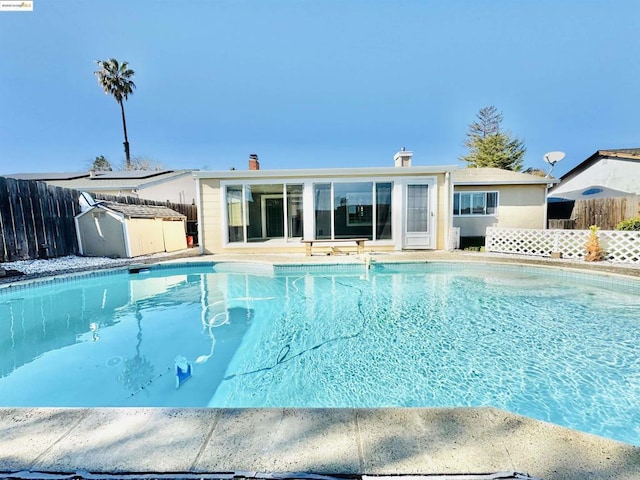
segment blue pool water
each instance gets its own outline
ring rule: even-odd
[[[155,269],[137,274],[125,272],[81,277],[32,287],[0,289],[0,406],[193,406],[232,407],[373,407],[492,406],[640,446],[640,284],[556,271],[517,267],[433,263],[429,264],[375,264],[367,272],[362,265],[325,268],[294,266],[274,271],[269,267],[204,264]],[[173,359],[179,354],[193,365],[193,376],[176,390]]]

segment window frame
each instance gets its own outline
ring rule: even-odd
[[[331,233],[329,238],[322,237],[323,239],[332,240],[343,238],[344,237],[336,237],[336,208],[335,189],[336,185],[359,184],[371,184],[371,189],[365,193],[369,196],[370,203],[365,206],[371,210],[371,214],[365,222],[359,223],[350,222],[347,210],[346,225],[350,227],[371,227],[371,241],[376,242],[380,241],[384,242],[393,240],[393,232],[390,238],[382,239],[378,238],[378,196],[377,185],[390,184],[391,193],[394,188],[395,180],[382,180],[366,178],[355,178],[353,179],[332,179],[325,181],[312,181],[312,186],[314,194],[314,200],[313,207],[315,221],[317,213],[316,206],[316,186],[323,185],[329,185],[330,199],[331,203],[330,216],[330,229]],[[317,229],[317,224],[314,220],[314,238],[318,238]],[[364,192],[347,192],[346,195],[352,194],[358,195]],[[393,202],[390,200],[389,208],[393,208]],[[389,219],[392,226],[392,214]],[[347,209],[349,205],[348,200],[346,205]],[[389,198],[391,200],[392,192]]]
[[[469,191],[466,190],[462,191],[454,192],[453,205],[453,217],[494,217],[498,215],[499,199],[499,191],[493,190],[487,190]],[[474,196],[478,196],[483,195],[483,207],[484,213],[474,213]],[[471,213],[461,213],[462,199],[463,195],[469,195],[469,208]],[[495,198],[494,213],[487,213],[488,196],[491,194],[495,194]],[[456,209],[456,202],[458,208]]]
[[[297,193],[289,192],[289,187],[301,187],[304,191],[304,183],[300,181],[284,182],[274,182],[270,180],[258,181],[248,181],[244,179],[220,182],[220,189],[223,209],[222,214],[223,221],[221,225],[225,233],[224,240],[225,246],[235,247],[241,245],[248,245],[255,246],[259,242],[252,242],[249,236],[248,229],[250,225],[249,218],[249,210],[247,206],[247,202],[248,198],[251,194],[252,187],[259,187],[273,185],[282,186],[282,193],[266,194],[268,196],[283,198],[284,236],[280,237],[262,237],[265,241],[270,240],[280,240],[284,243],[299,241],[302,237],[293,237],[289,236],[288,220],[289,210],[288,200],[290,195],[299,196],[302,208],[304,208],[304,198],[302,193]],[[240,187],[240,190],[235,190],[240,193],[241,205],[242,225],[231,225],[229,214],[228,191],[230,187]],[[231,240],[231,236],[229,230],[230,226],[242,227],[243,236],[242,240]],[[265,213],[261,204],[260,214],[263,224]]]

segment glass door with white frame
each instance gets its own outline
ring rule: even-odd
[[[406,249],[426,249],[433,248],[434,243],[433,236],[433,213],[430,208],[431,203],[430,199],[433,187],[432,183],[425,183],[423,184],[412,184],[406,185],[405,208],[405,222],[403,247]]]

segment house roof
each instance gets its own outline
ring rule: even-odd
[[[62,172],[46,173],[22,173],[6,175],[5,177],[26,180],[45,181],[51,185],[79,190],[88,190],[92,191],[105,190],[141,189],[151,185],[182,176],[191,175],[192,170],[165,170],[157,171],[133,170],[131,171],[118,171],[96,172],[66,173]]]
[[[562,181],[573,176],[586,169],[600,159],[606,157],[610,157],[626,159],[633,161],[640,161],[640,148],[631,148],[627,149],[618,149],[598,150],[588,158],[571,169],[560,178]]]
[[[604,150],[598,151],[608,156],[612,156],[616,157],[617,156],[625,158],[640,158],[640,148],[632,148],[630,149],[616,149]]]
[[[636,194],[640,194],[637,183],[637,176],[640,171],[640,148],[631,148],[627,149],[619,149],[599,150],[570,170],[561,177],[561,182],[549,190],[549,198],[561,198],[574,200],[590,198],[604,198]],[[604,159],[617,159],[605,165]]]
[[[358,176],[363,177],[372,177],[376,176],[383,177],[423,175],[450,172],[454,171],[456,167],[452,165],[442,165],[438,166],[387,167],[328,168],[316,169],[295,169],[269,170],[265,169],[259,170],[193,171],[194,177],[198,179],[207,179],[211,178],[220,179],[264,179],[268,178],[279,179],[291,178],[352,177]]]
[[[534,184],[544,185],[548,185],[552,183],[558,183],[557,179],[542,177],[535,175],[496,168],[483,167],[485,168],[464,168],[458,169],[453,172],[453,181],[454,185],[505,185],[509,184],[516,185]]]
[[[45,173],[19,173],[2,175],[2,176],[18,180],[48,181],[53,180],[71,180],[90,176],[87,172],[49,172]]]
[[[175,219],[182,219],[187,217],[174,210],[164,206],[146,205],[140,205],[119,203],[115,202],[101,201],[96,204],[96,207],[101,207],[123,215],[128,218],[152,218]]]

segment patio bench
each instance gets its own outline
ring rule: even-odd
[[[312,256],[312,248],[314,244],[329,244],[349,242],[355,242],[357,249],[357,253],[360,254],[364,252],[364,245],[367,238],[342,238],[338,239],[327,239],[301,240],[302,243],[305,243],[306,247],[306,256]],[[334,245],[328,245],[332,247]]]

